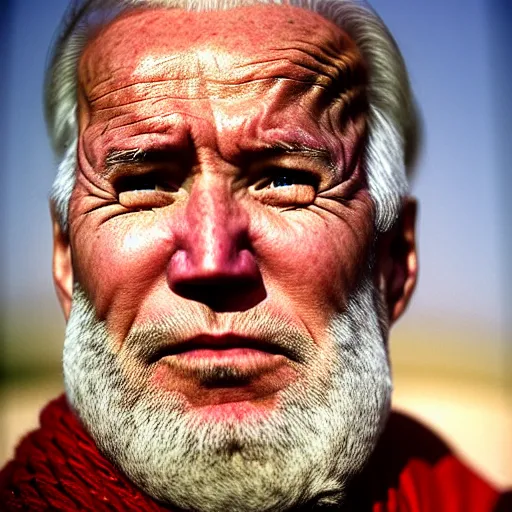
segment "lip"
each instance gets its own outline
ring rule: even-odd
[[[231,334],[219,335],[203,334],[174,344],[163,346],[153,354],[151,362],[156,362],[164,358],[171,357],[187,360],[207,360],[211,363],[216,364],[225,364],[231,361],[236,362],[242,359],[258,358],[274,356],[282,356],[291,359],[292,355],[285,349],[274,343],[270,343],[264,340]]]
[[[228,334],[219,336],[209,335],[201,335],[190,339],[178,344],[163,348],[155,357],[155,361],[164,363],[182,375],[194,375],[206,383],[212,384],[221,382],[234,384],[241,384],[263,375],[277,370],[287,364],[288,356],[284,350],[275,345],[261,340]]]
[[[297,378],[297,371],[289,354],[276,343],[232,334],[222,335],[202,334],[183,341],[169,344],[160,348],[153,356],[154,368],[153,381],[156,386],[184,395],[190,405],[195,407],[216,406],[237,403],[259,404],[265,410],[273,405],[277,393],[286,387]]]

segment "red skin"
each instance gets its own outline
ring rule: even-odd
[[[105,28],[88,45],[79,64],[79,139],[77,179],[70,203],[69,236],[74,274],[94,304],[99,318],[105,320],[121,357],[124,340],[130,329],[148,322],[158,322],[180,310],[203,319],[206,313],[221,334],[233,320],[256,308],[264,314],[286,317],[295,329],[312,338],[319,352],[334,352],[324,333],[332,318],[344,308],[363,271],[374,234],[374,211],[359,161],[365,133],[364,66],[353,41],[336,26],[312,12],[295,8],[260,5],[221,12],[189,13],[177,10],[150,10],[128,13]],[[257,376],[246,386],[205,390],[196,381],[159,366],[151,381],[182,393],[192,406],[246,401],[273,404],[280,390],[301,376],[301,367],[287,362]],[[176,158],[165,165],[164,174],[179,190],[172,192],[145,191],[117,193],[116,175],[128,176],[148,165],[106,167],[105,160],[110,150],[134,149],[171,151]],[[274,167],[307,171],[318,179],[318,191],[308,183],[274,188],[257,187]],[[195,294],[195,286],[206,283],[241,284],[237,289],[227,292],[221,307]],[[278,143],[324,151],[326,155],[303,151],[265,153],[261,150]],[[69,279],[63,287],[57,267],[56,278],[66,313],[69,309]],[[329,87],[335,74],[339,74],[335,88]],[[349,80],[342,71],[349,68]]]

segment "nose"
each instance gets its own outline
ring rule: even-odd
[[[264,299],[266,295],[262,279],[249,238],[249,216],[235,200],[228,184],[224,183],[215,183],[210,179],[200,179],[192,187],[183,217],[177,228],[176,249],[170,260],[168,270],[168,283],[173,292],[187,299],[203,303],[213,310],[218,312],[243,311],[254,306]]]

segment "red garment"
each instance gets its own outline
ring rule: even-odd
[[[158,504],[137,488],[100,454],[92,440],[85,432],[62,396],[49,404],[41,413],[41,427],[27,436],[17,448],[15,458],[0,473],[0,510],[8,512],[15,511],[135,511],[142,512],[170,510]],[[512,512],[512,494],[500,497],[498,493],[461,463],[434,435],[412,420],[401,415],[394,413],[368,466],[352,485],[347,510],[367,512]]]
[[[392,413],[384,433],[366,469],[354,483],[351,491],[352,505],[347,510],[379,512],[512,512],[512,491],[502,495],[459,460],[437,436],[413,419],[398,413]]]

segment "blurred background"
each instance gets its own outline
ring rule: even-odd
[[[408,312],[391,333],[391,352],[395,381],[394,405],[433,426],[470,464],[498,486],[512,485],[512,432],[511,327],[507,306],[511,275],[505,255],[512,235],[509,223],[512,209],[508,196],[512,163],[512,115],[510,55],[512,48],[512,3],[508,0],[432,0],[420,3],[397,0],[373,0],[372,4],[386,22],[404,54],[424,122],[424,146],[412,191],[420,201],[419,236],[420,282]],[[64,326],[51,281],[51,227],[47,199],[55,168],[46,137],[42,108],[42,81],[48,48],[68,0],[1,0],[0,5],[0,111],[1,199],[0,204],[1,254],[1,297],[0,466],[11,456],[19,435],[36,426],[40,407],[63,390],[60,364]]]

